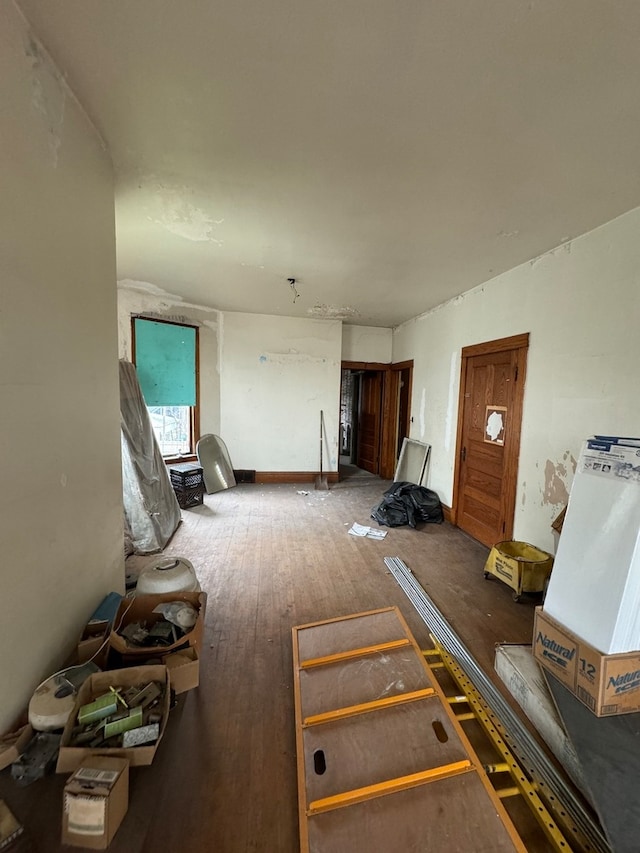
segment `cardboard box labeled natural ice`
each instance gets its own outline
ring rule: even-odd
[[[558,623],[541,608],[537,608],[534,621],[533,652],[535,659],[562,683],[585,705],[598,717],[640,712],[640,651],[608,655],[602,653]]]

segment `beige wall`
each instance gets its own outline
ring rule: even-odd
[[[341,348],[341,322],[225,312],[221,332],[221,435],[227,444],[234,467],[259,471],[316,472],[319,468],[319,428],[320,409],[324,411],[326,435],[324,471],[338,471],[338,434]]]
[[[0,0],[0,110],[2,117],[0,179],[0,382],[3,390],[0,447],[3,486],[0,492],[1,589],[0,610],[0,732],[11,724],[39,683],[64,661],[85,621],[107,592],[124,587],[117,347],[114,219],[111,163],[92,127],[10,1]]]
[[[387,328],[343,325],[342,332],[342,361],[376,362],[385,364],[391,362],[393,341],[392,330]]]
[[[461,347],[525,332],[530,332],[514,536],[552,550],[555,541],[549,525],[566,502],[582,440],[595,433],[638,436],[640,429],[640,397],[637,392],[637,368],[640,346],[637,329],[640,312],[640,208],[542,256],[510,271],[424,315],[402,325],[394,331],[393,361],[414,358],[412,437],[432,444],[429,484],[447,505],[452,502]]]

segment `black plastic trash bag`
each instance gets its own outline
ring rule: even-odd
[[[371,515],[379,524],[392,527],[407,525],[415,528],[419,522],[435,523],[442,523],[444,519],[442,507],[439,497],[435,492],[427,488],[408,482],[394,482],[385,492],[382,500],[379,505],[373,508]]]

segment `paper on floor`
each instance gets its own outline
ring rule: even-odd
[[[348,532],[352,535],[362,537],[367,537],[380,540],[385,538],[388,532],[381,530],[358,524],[355,521]]]

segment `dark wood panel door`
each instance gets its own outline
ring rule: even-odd
[[[498,345],[497,351],[485,351],[491,344],[481,345],[480,352],[463,354],[462,407],[459,436],[458,483],[456,502],[456,524],[488,547],[511,536],[513,528],[523,386],[526,352],[526,347],[502,348],[502,342],[493,342]]]
[[[382,371],[365,371],[361,377],[358,434],[357,466],[373,474],[379,474],[382,403]]]

